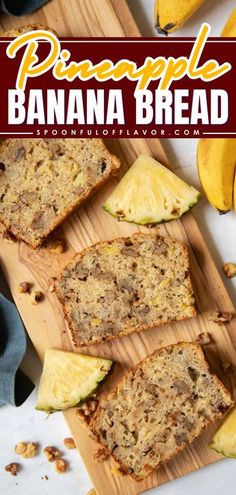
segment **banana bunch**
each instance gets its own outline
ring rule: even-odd
[[[155,24],[159,33],[168,35],[168,34],[173,32],[182,27],[184,23],[188,20],[203,3],[206,0],[155,0],[155,7],[154,12]]]
[[[234,196],[234,204],[236,209],[236,178],[235,174],[236,162],[236,139],[220,138],[213,138],[211,139],[200,139],[198,146],[198,166],[199,176],[208,201],[221,213],[226,213],[231,210]],[[221,34],[224,37],[236,37],[236,9],[235,9],[228,20]]]

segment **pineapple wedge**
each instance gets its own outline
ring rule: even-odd
[[[45,354],[43,372],[41,376],[36,407],[37,410],[42,410],[49,413],[75,406],[76,405],[87,398],[92,393],[96,390],[100,382],[104,380],[111,368],[112,364],[112,360],[89,356],[71,352],[67,352],[59,350],[48,349]]]
[[[212,440],[209,445],[209,446],[217,452],[220,453],[226,457],[236,458],[236,406],[232,411],[227,417],[219,429],[214,436]]]
[[[142,225],[149,224],[155,224],[181,217],[186,212],[198,202],[200,194],[196,189],[188,185],[167,168],[148,155],[142,154],[134,163],[126,173],[105,203],[103,208],[120,221],[124,221]]]

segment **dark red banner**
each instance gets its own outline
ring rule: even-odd
[[[44,73],[33,77],[27,76],[24,89],[15,88],[20,65],[26,52],[27,46],[22,46],[15,54],[15,58],[9,58],[5,52],[11,40],[2,38],[0,43],[1,76],[0,81],[0,133],[2,137],[99,137],[103,138],[138,137],[215,137],[236,135],[236,56],[236,39],[226,38],[208,38],[201,50],[200,57],[194,66],[195,76],[189,74],[189,68],[196,40],[191,38],[154,38],[60,39],[60,54],[50,68]],[[214,60],[217,65],[214,70],[228,63],[229,69],[212,80],[204,80],[202,67],[206,66],[213,71]],[[55,78],[55,67],[59,68],[61,62],[64,69],[70,65],[70,75],[78,69],[77,64],[82,64],[73,80]],[[39,41],[37,51],[38,63],[43,62],[49,53],[50,45],[48,41]],[[99,75],[114,74],[107,80],[99,80],[98,73],[95,69],[100,64]],[[184,65],[188,65],[187,73],[177,80],[178,72],[184,71]],[[175,71],[174,81],[170,76]],[[150,71],[154,79],[148,77]],[[133,70],[129,62],[133,63]]]

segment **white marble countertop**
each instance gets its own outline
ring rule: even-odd
[[[53,464],[48,463],[43,454],[38,457],[24,461],[22,470],[16,478],[5,472],[3,467],[10,462],[19,461],[19,457],[14,454],[14,447],[17,442],[25,440],[39,442],[42,446],[49,445],[55,445],[63,450],[63,439],[70,434],[62,415],[58,412],[45,420],[45,414],[34,410],[37,388],[24,405],[17,409],[6,406],[0,408],[0,423],[1,427],[0,446],[0,493],[10,495],[47,495],[51,494],[62,495],[66,493],[73,495],[85,495],[92,486],[77,450],[66,451],[65,456],[70,464],[70,471],[65,475],[59,476],[54,470]],[[212,493],[216,495],[232,495],[236,493],[236,479],[235,474],[236,460],[222,460],[216,464],[162,486],[149,492],[150,494],[167,495],[208,495]],[[199,205],[194,210],[194,214],[202,231],[217,265],[222,272],[222,264],[227,261],[236,261],[236,215],[232,213],[220,217],[203,199]],[[196,35],[202,22],[207,20],[212,26],[212,35],[219,35],[223,25],[232,9],[236,7],[234,0],[207,0],[195,16],[177,35],[186,36]],[[194,185],[200,188],[196,168],[196,141],[187,139],[177,139],[162,142],[174,166],[180,175]],[[131,9],[143,34],[147,36],[155,36],[155,31],[152,26],[153,22],[153,0],[128,0]],[[23,368],[37,384],[40,375],[41,367],[34,351],[30,344],[23,363]],[[236,283],[235,279],[225,282],[234,302],[236,299]],[[45,474],[49,479],[45,480]]]

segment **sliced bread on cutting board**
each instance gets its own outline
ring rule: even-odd
[[[74,343],[78,346],[86,346],[124,335],[162,325],[173,321],[186,319],[195,315],[194,299],[189,270],[189,263],[187,247],[175,239],[158,235],[137,233],[130,237],[117,239],[110,241],[98,243],[77,254],[65,268],[55,283],[56,292],[62,304],[64,313],[69,325]]]

